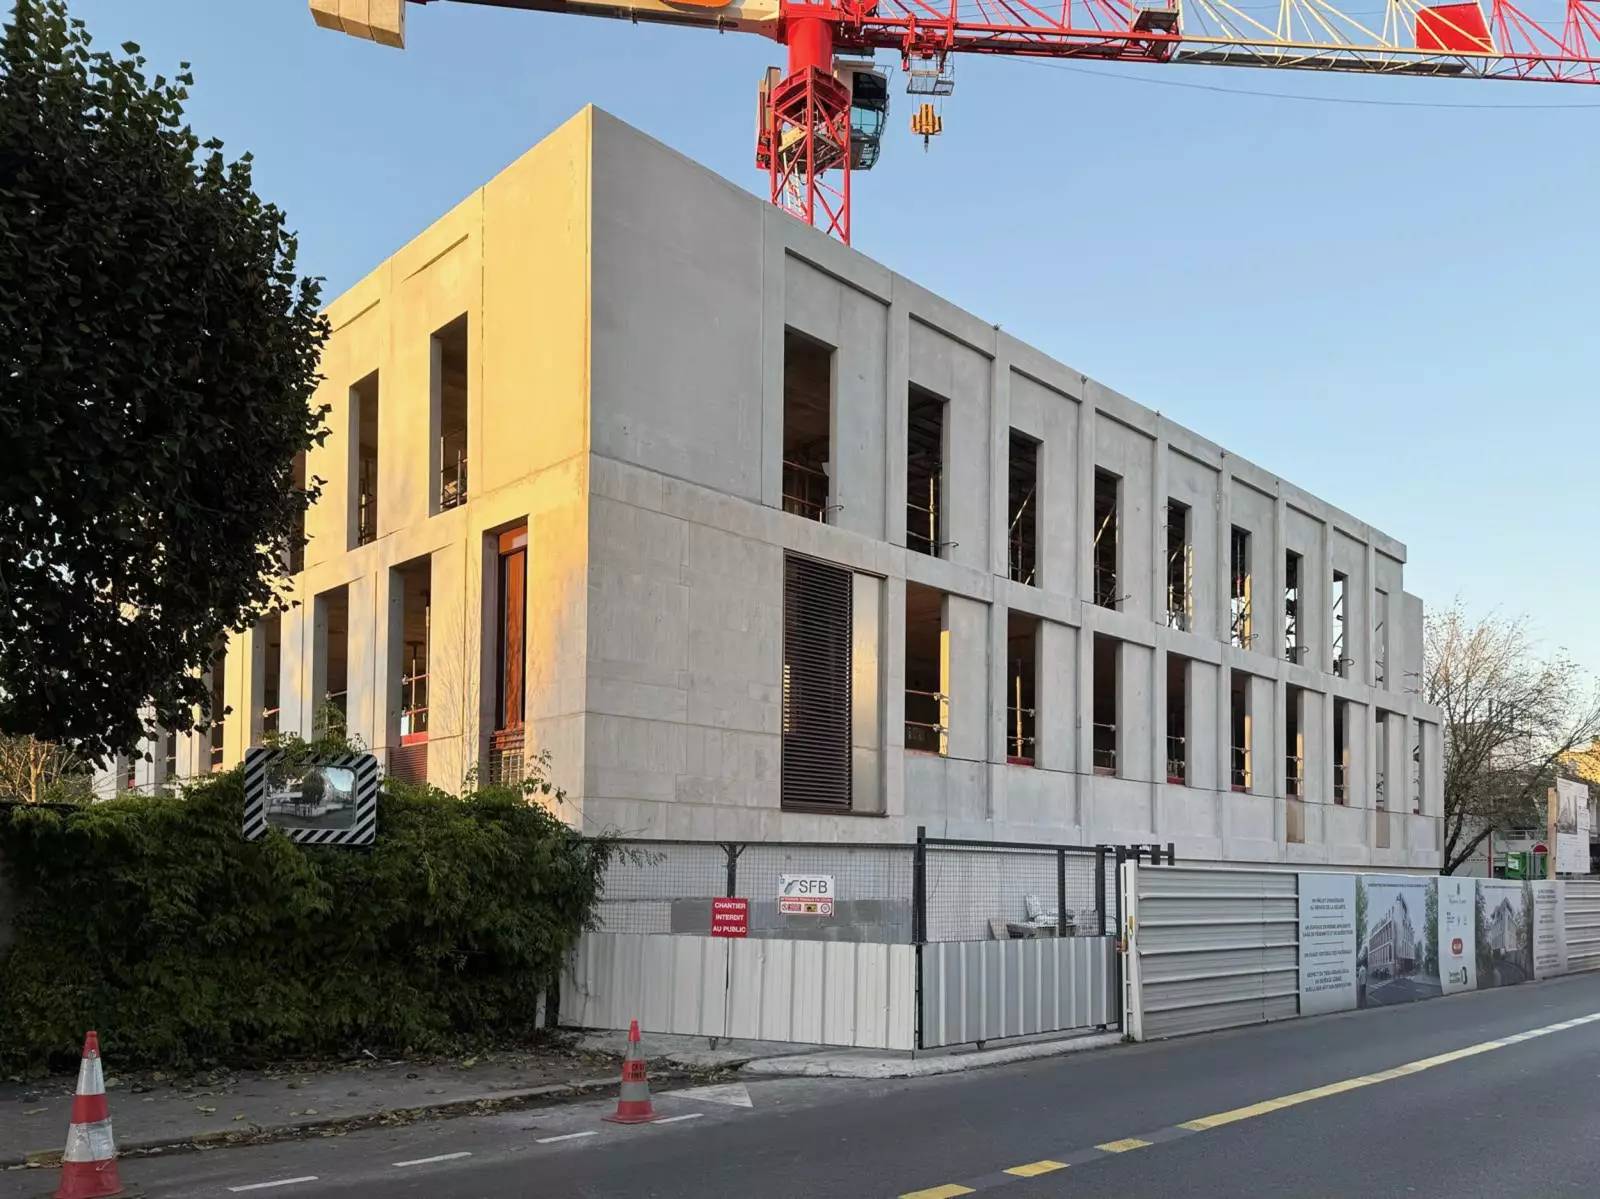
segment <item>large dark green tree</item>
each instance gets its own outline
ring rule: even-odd
[[[137,45],[99,52],[61,0],[16,0],[0,46],[0,453],[0,732],[33,735],[95,756],[133,747],[142,733],[140,708],[149,703],[164,727],[191,728],[191,710],[210,711],[200,675],[220,635],[272,606],[316,483],[296,485],[296,458],[324,436],[322,413],[311,408],[325,326],[316,282],[295,275],[296,241],[280,211],[254,194],[249,155],[229,162],[216,141],[202,141],[183,121],[191,76],[185,63],[173,78],[148,77]]]

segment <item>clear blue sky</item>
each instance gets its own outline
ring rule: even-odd
[[[1593,207],[1600,192],[1600,89],[1169,67],[1121,69],[962,59],[942,136],[927,154],[906,129],[911,103],[896,86],[883,160],[856,188],[856,247],[959,304],[1397,537],[1408,545],[1407,587],[1435,607],[1459,595],[1473,609],[1529,614],[1547,646],[1563,645],[1600,672],[1596,362],[1600,357],[1600,246]],[[445,4],[408,8],[410,49],[402,53],[316,30],[301,0],[74,0],[100,42],[139,41],[156,69],[191,60],[197,77],[189,112],[196,130],[256,155],[258,190],[287,210],[302,239],[302,266],[336,294],[584,104],[591,101],[754,191],[753,104],[759,72],[784,51],[760,38]],[[1313,103],[1239,95],[1240,89],[1399,104]],[[1406,107],[1420,103],[1510,106],[1489,109]]]

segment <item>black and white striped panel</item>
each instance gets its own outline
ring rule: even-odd
[[[355,777],[356,814],[352,827],[346,829],[280,828],[292,841],[302,844],[329,845],[370,845],[375,839],[377,816],[377,797],[380,784],[379,764],[375,755],[364,753],[320,756],[308,760],[304,765],[350,769]],[[265,835],[269,826],[266,813],[269,768],[284,756],[284,750],[252,746],[245,754],[245,804],[243,831],[246,840],[256,840]]]

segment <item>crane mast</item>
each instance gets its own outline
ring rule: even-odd
[[[852,173],[874,165],[888,105],[886,76],[871,65],[879,50],[898,55],[909,93],[924,97],[911,126],[926,141],[943,127],[930,101],[952,92],[954,55],[972,53],[1154,64],[1187,64],[1575,84],[1600,84],[1600,0],[1524,0],[1540,17],[1508,0],[1459,0],[1427,4],[1414,0],[1381,0],[1381,12],[1345,13],[1329,0],[1273,0],[1271,9],[1223,0],[941,0],[450,0],[459,3],[691,26],[766,36],[787,47],[787,66],[770,68],[759,86],[756,164],[768,177],[772,203],[849,244]],[[406,0],[308,0],[317,24],[386,45],[404,46]]]

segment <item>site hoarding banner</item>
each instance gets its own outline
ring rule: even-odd
[[[1439,978],[1442,993],[1477,989],[1475,917],[1476,880],[1472,878],[1441,877],[1436,881]]]
[[[1298,879],[1300,961],[1299,965],[1300,1015],[1311,1015],[1348,1010],[1357,1007],[1356,877],[1350,874],[1301,872]]]
[[[1529,981],[1533,976],[1533,912],[1531,884],[1519,880],[1478,879],[1475,913],[1475,928],[1477,959],[1477,984],[1480,989]]]
[[[1589,804],[1588,787],[1583,783],[1568,779],[1558,779],[1549,796],[1550,810],[1549,817],[1556,874],[1588,875],[1590,871],[1590,839],[1592,835]]]
[[[1357,1005],[1362,1008],[1433,998],[1442,993],[1439,975],[1437,895],[1436,879],[1401,875],[1364,875],[1356,877],[1357,974]]]
[[[1543,979],[1565,974],[1568,970],[1565,911],[1565,886],[1552,880],[1531,882],[1533,914],[1533,969],[1535,979]]]

